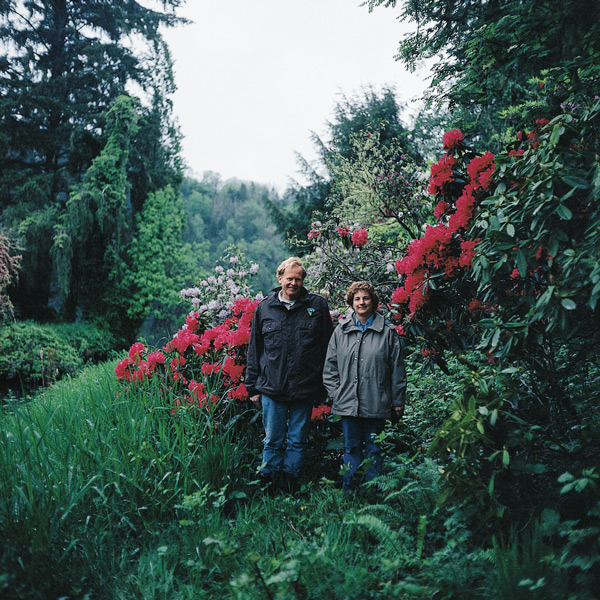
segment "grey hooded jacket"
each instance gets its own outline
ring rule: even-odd
[[[391,408],[405,406],[406,377],[402,353],[402,344],[399,336],[393,325],[385,320],[381,314],[376,313],[373,322],[363,334],[355,324],[353,311],[349,311],[336,328],[329,342],[323,373],[323,382],[333,401],[332,413],[337,415],[376,418],[391,418]]]

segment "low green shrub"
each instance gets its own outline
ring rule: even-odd
[[[22,321],[9,324],[0,329],[0,389],[14,388],[28,390],[40,385],[47,385],[65,376],[73,376],[80,371],[84,364],[106,360],[115,348],[116,342],[114,336],[106,329],[89,323],[65,324],[41,324],[31,321]]]

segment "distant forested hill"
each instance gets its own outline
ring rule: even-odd
[[[186,242],[190,243],[199,255],[204,277],[213,272],[216,263],[230,245],[234,244],[241,250],[246,260],[260,264],[259,272],[252,281],[254,291],[267,292],[276,285],[275,269],[288,253],[281,237],[271,220],[265,204],[266,199],[275,200],[278,192],[264,185],[232,179],[223,182],[218,174],[211,172],[205,172],[201,181],[194,178],[185,178],[181,187],[181,196],[184,207],[188,214],[188,226],[184,236]]]

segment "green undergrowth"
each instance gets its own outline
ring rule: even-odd
[[[87,369],[76,379],[60,382],[30,402],[9,404],[3,408],[0,442],[0,598],[13,599],[185,599],[422,598],[509,598],[511,590],[537,586],[549,598],[566,598],[561,573],[552,561],[557,555],[540,526],[524,536],[482,544],[474,538],[462,507],[438,506],[441,466],[424,455],[431,433],[426,412],[435,412],[434,421],[443,418],[453,389],[433,376],[410,377],[415,397],[403,423],[387,429],[382,441],[388,455],[382,477],[352,494],[343,493],[339,485],[339,451],[335,421],[313,430],[313,455],[321,454],[297,494],[269,496],[261,489],[257,474],[260,463],[260,428],[256,413],[241,405],[223,409],[216,426],[210,415],[174,414],[160,390],[118,398],[113,362]],[[553,572],[553,590],[544,584]]]

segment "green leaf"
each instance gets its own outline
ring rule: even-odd
[[[560,217],[566,220],[568,220],[572,219],[573,215],[571,210],[565,205],[564,204],[560,204],[557,208],[557,212]]]
[[[550,141],[551,145],[556,146],[559,140],[561,135],[565,132],[565,128],[562,125],[558,124],[554,126],[550,139]]]
[[[568,298],[563,298],[561,302],[561,305],[567,310],[574,310],[576,307],[576,303],[572,300]]]
[[[510,222],[507,226],[507,233],[510,237],[514,237],[515,235],[515,228],[513,224],[511,223]]]
[[[566,184],[576,188],[585,189],[589,188],[589,183],[585,180],[575,176],[566,176],[561,178]]]
[[[527,262],[526,258],[524,254],[520,249],[517,254],[517,266],[519,273],[521,277],[525,277],[527,274]]]

